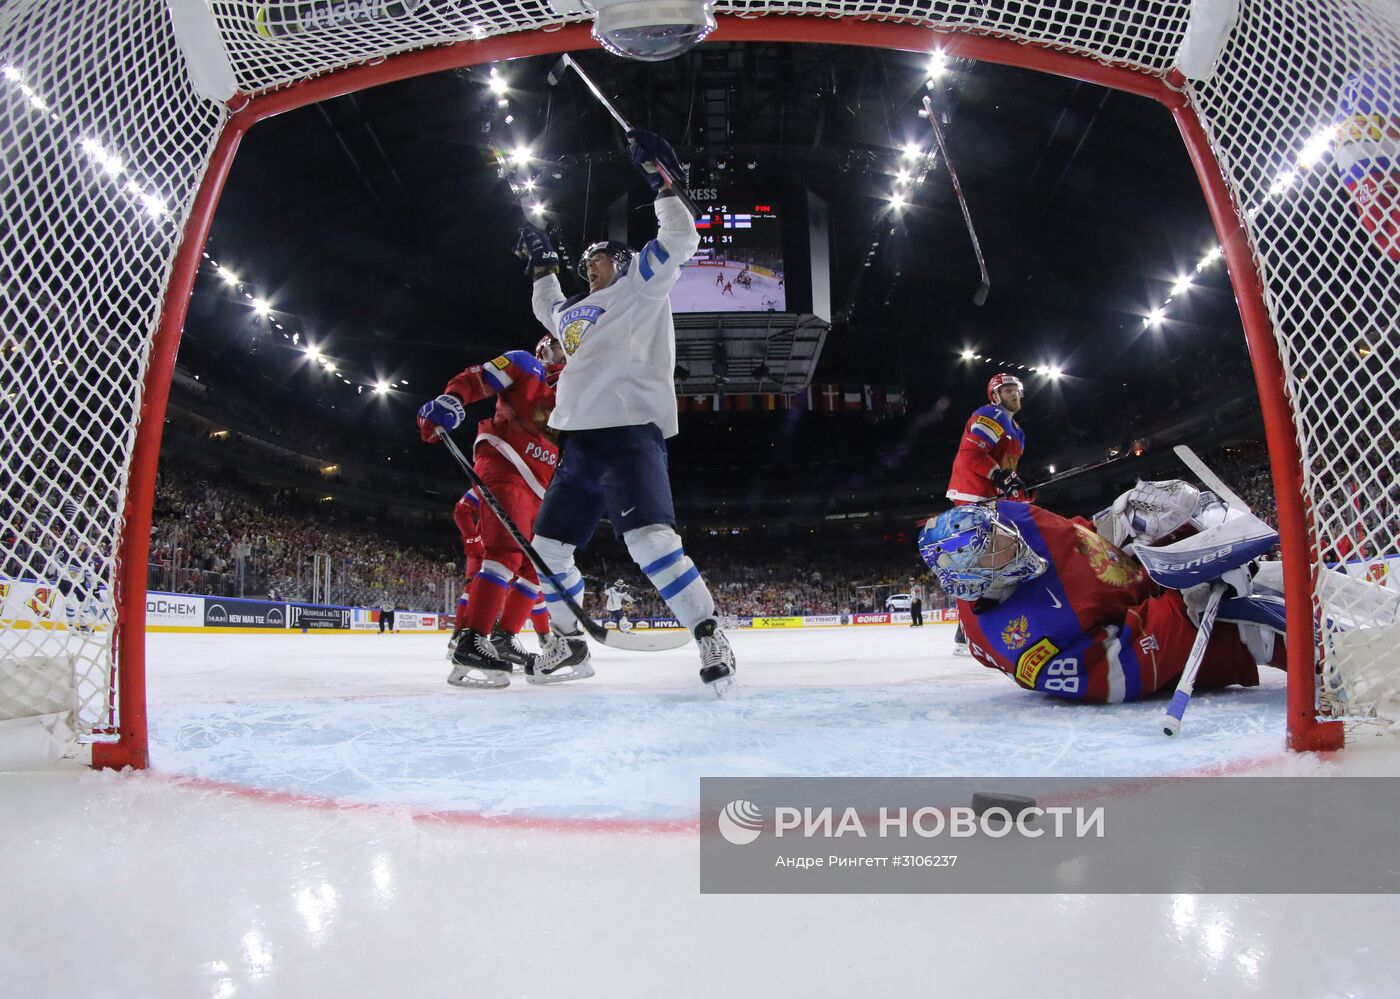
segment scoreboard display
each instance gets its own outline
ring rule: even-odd
[[[695,256],[683,266],[681,276],[672,294],[672,308],[677,312],[786,311],[787,301],[783,254],[783,229],[778,205],[771,199],[733,196],[713,188],[691,189],[691,197],[702,210],[695,222],[701,241]]]

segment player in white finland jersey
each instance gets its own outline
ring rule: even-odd
[[[626,615],[625,606],[634,603],[634,598],[623,580],[619,579],[605,589],[604,594],[609,619],[615,623],[620,631],[630,631],[632,626]]]
[[[676,178],[685,176],[670,145],[657,134],[638,130],[628,133],[633,159],[655,191],[659,234],[637,253],[615,240],[597,243],[586,249],[579,266],[589,290],[566,298],[557,279],[559,256],[545,234],[531,226],[522,228],[517,251],[528,258],[534,278],[533,305],[536,317],[562,344],[570,359],[559,379],[550,426],[565,432],[560,463],[543,499],[535,524],[534,547],[553,572],[553,582],[577,600],[585,588],[573,556],[590,540],[604,513],[640,568],[657,589],[679,622],[693,632],[701,653],[701,679],[724,697],[735,685],[735,657],[716,619],[713,598],[677,534],[667,467],[666,440],[679,430],[674,386],[675,336],[669,297],[683,263],[693,255],[700,241],[690,212],[663,181],[657,162]],[[554,627],[569,640],[556,643],[555,656],[568,656],[565,665],[580,663],[590,654],[575,618],[555,592],[545,593]]]

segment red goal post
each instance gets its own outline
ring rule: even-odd
[[[283,0],[152,0],[132,5],[90,0],[21,0],[0,10],[0,141],[12,179],[0,191],[13,229],[0,243],[13,291],[0,304],[0,358],[8,381],[0,445],[9,479],[0,494],[0,524],[15,541],[0,572],[31,586],[88,573],[97,624],[82,632],[64,618],[73,601],[35,602],[33,614],[0,604],[0,720],[54,705],[30,696],[30,679],[71,665],[76,675],[68,699],[96,766],[147,765],[144,669],[147,555],[164,412],[189,297],[218,198],[243,133],[263,119],[316,101],[423,73],[594,46],[570,0],[353,0],[360,14],[269,37],[266,25],[293,22],[314,5]],[[1343,741],[1339,723],[1318,716],[1324,695],[1349,713],[1375,713],[1396,694],[1394,621],[1380,621],[1359,644],[1337,629],[1336,601],[1317,584],[1356,534],[1358,496],[1371,555],[1399,552],[1395,517],[1372,499],[1389,488],[1393,456],[1338,427],[1358,418],[1368,384],[1393,384],[1399,365],[1381,324],[1400,314],[1396,267],[1359,220],[1330,163],[1301,170],[1297,152],[1319,129],[1337,121],[1339,90],[1357,74],[1389,74],[1400,61],[1400,28],[1389,0],[1255,0],[1239,9],[1229,0],[1032,0],[1014,5],[968,4],[965,0],[717,3],[716,41],[811,42],[945,53],[1071,77],[1156,100],[1173,114],[1202,185],[1241,311],[1265,419],[1288,589],[1289,673],[1287,740],[1292,749],[1333,749]],[[1234,15],[1216,58],[1188,78],[1176,66],[1184,41],[1211,35],[1208,14]],[[1326,691],[1315,680],[1320,659],[1328,665]]]

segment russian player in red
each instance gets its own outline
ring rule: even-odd
[[[1022,409],[1023,385],[1018,377],[1000,372],[990,380],[987,387],[989,403],[976,409],[968,420],[959,445],[946,495],[956,503],[962,504],[1004,498],[1028,501],[1029,497],[1016,469],[1025,448],[1025,435],[1014,416]]]
[[[1116,703],[1139,699],[1176,686],[1197,633],[1181,593],[1155,584],[1136,559],[1102,538],[1082,519],[1069,520],[1035,505],[1003,500],[994,504],[957,507],[928,522],[919,539],[920,553],[946,591],[957,598],[973,656],[984,665],[1008,674],[1022,687],[1062,698],[1098,703]],[[1246,644],[1244,625],[1218,626],[1213,630],[1195,686],[1197,690],[1258,684],[1257,657]],[[1283,663],[1283,643],[1278,642],[1269,659]]]
[[[551,335],[540,339],[534,355],[524,351],[510,351],[483,364],[471,366],[450,380],[440,396],[421,407],[417,417],[423,441],[436,442],[440,430],[449,432],[465,421],[465,405],[494,396],[497,400],[493,415],[479,423],[474,449],[474,469],[522,533],[531,534],[541,500],[558,464],[559,448],[546,422],[555,405],[554,384],[563,366],[563,351]],[[516,635],[539,603],[539,582],[533,566],[489,507],[477,506],[482,552],[480,567],[468,585],[464,627],[452,652],[453,669],[447,681],[456,687],[507,687],[513,663],[524,666],[530,682],[558,681],[591,675],[591,670],[535,676],[535,657],[524,649]]]

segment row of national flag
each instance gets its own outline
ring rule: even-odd
[[[848,385],[824,384],[811,386],[793,393],[691,395],[678,397],[678,411],[685,412],[781,411],[796,410],[834,412],[903,413],[907,405],[902,386]]]

